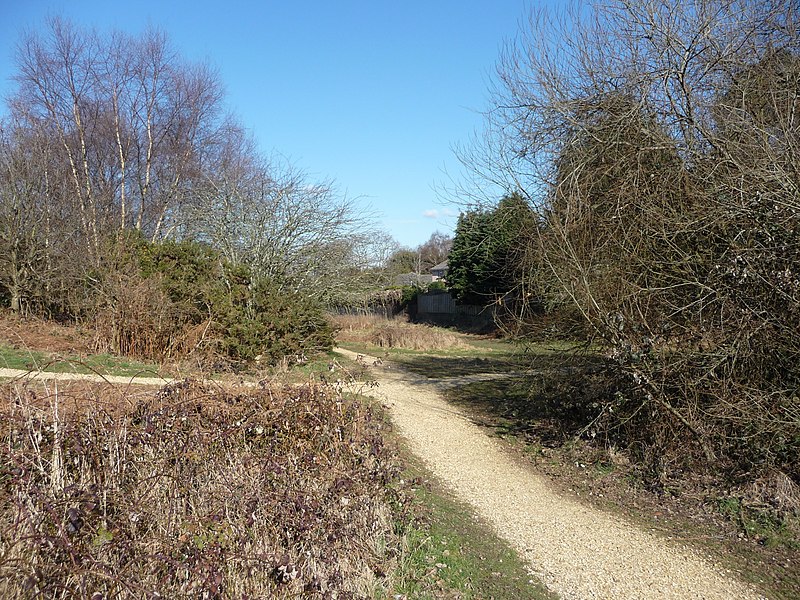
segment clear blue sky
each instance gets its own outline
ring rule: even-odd
[[[488,83],[504,41],[514,36],[531,3],[521,0],[274,0],[254,1],[164,0],[120,1],[98,0],[0,0],[0,97],[11,90],[15,47],[22,30],[42,28],[48,15],[60,15],[80,25],[138,33],[150,25],[165,31],[178,51],[189,61],[206,61],[217,69],[226,88],[228,106],[251,131],[265,154],[279,153],[317,178],[332,178],[350,197],[361,197],[381,214],[384,228],[404,245],[415,246],[427,239],[433,231],[453,232],[455,208],[443,205],[435,190],[461,171],[451,147],[466,140],[482,124],[479,112],[486,107]]]

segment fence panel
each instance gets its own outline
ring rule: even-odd
[[[419,314],[436,314],[459,315],[468,316],[491,315],[491,308],[478,306],[464,305],[457,305],[450,293],[429,293],[427,294],[421,294],[417,296]]]

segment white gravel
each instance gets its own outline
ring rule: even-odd
[[[567,599],[754,599],[763,597],[694,550],[657,537],[618,517],[588,507],[555,491],[531,468],[521,465],[459,411],[444,401],[437,392],[440,383],[397,369],[378,365],[373,369],[380,386],[368,392],[390,407],[391,418],[412,449],[426,464],[430,470],[466,502],[527,560],[533,573],[550,589]],[[373,364],[373,357],[365,357],[366,364]],[[341,351],[352,358],[354,353]]]

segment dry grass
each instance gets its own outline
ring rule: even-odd
[[[449,331],[425,325],[405,323],[407,324],[388,324],[378,328],[371,334],[370,343],[383,348],[400,348],[404,349],[428,351],[452,349],[465,349],[470,347],[460,336]]]
[[[742,493],[743,498],[751,499],[757,508],[765,509],[778,517],[782,517],[788,515],[796,517],[800,516],[800,486],[782,471],[776,469],[772,469],[767,471],[746,486]]]
[[[376,329],[394,322],[403,323],[407,322],[403,317],[396,320],[390,320],[384,317],[373,315],[330,315],[329,317],[334,326],[337,331],[337,339],[340,341],[359,342],[363,343],[368,341],[370,333]]]
[[[372,598],[386,590],[400,543],[393,530],[390,506],[396,499],[391,485],[400,472],[393,453],[383,445],[383,421],[370,407],[323,386],[288,387],[233,393],[187,381],[131,398],[125,392],[82,388],[80,398],[60,389],[5,385],[0,413],[0,592],[1,598],[217,598],[311,597]]]
[[[397,319],[392,320],[370,315],[341,315],[332,317],[334,323],[338,330],[337,337],[339,341],[363,343],[367,343],[382,348],[397,348],[413,350],[428,351],[455,349],[465,349],[471,347],[459,335],[444,329],[421,324],[414,324]]]
[[[86,355],[93,352],[93,344],[91,334],[78,327],[71,325],[60,324],[54,321],[35,317],[24,318],[14,314],[5,309],[0,309],[0,342],[4,342],[15,348],[38,350],[68,354]]]

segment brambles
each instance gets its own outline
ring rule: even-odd
[[[0,595],[5,598],[51,597],[156,598],[198,597],[215,598],[326,596],[337,592],[341,597],[370,598],[384,586],[399,544],[393,529],[390,505],[396,498],[392,488],[399,471],[392,451],[383,444],[381,417],[359,399],[340,396],[330,387],[311,385],[231,392],[186,380],[138,398],[109,397],[99,387],[80,397],[28,387],[4,386],[0,438]]]

